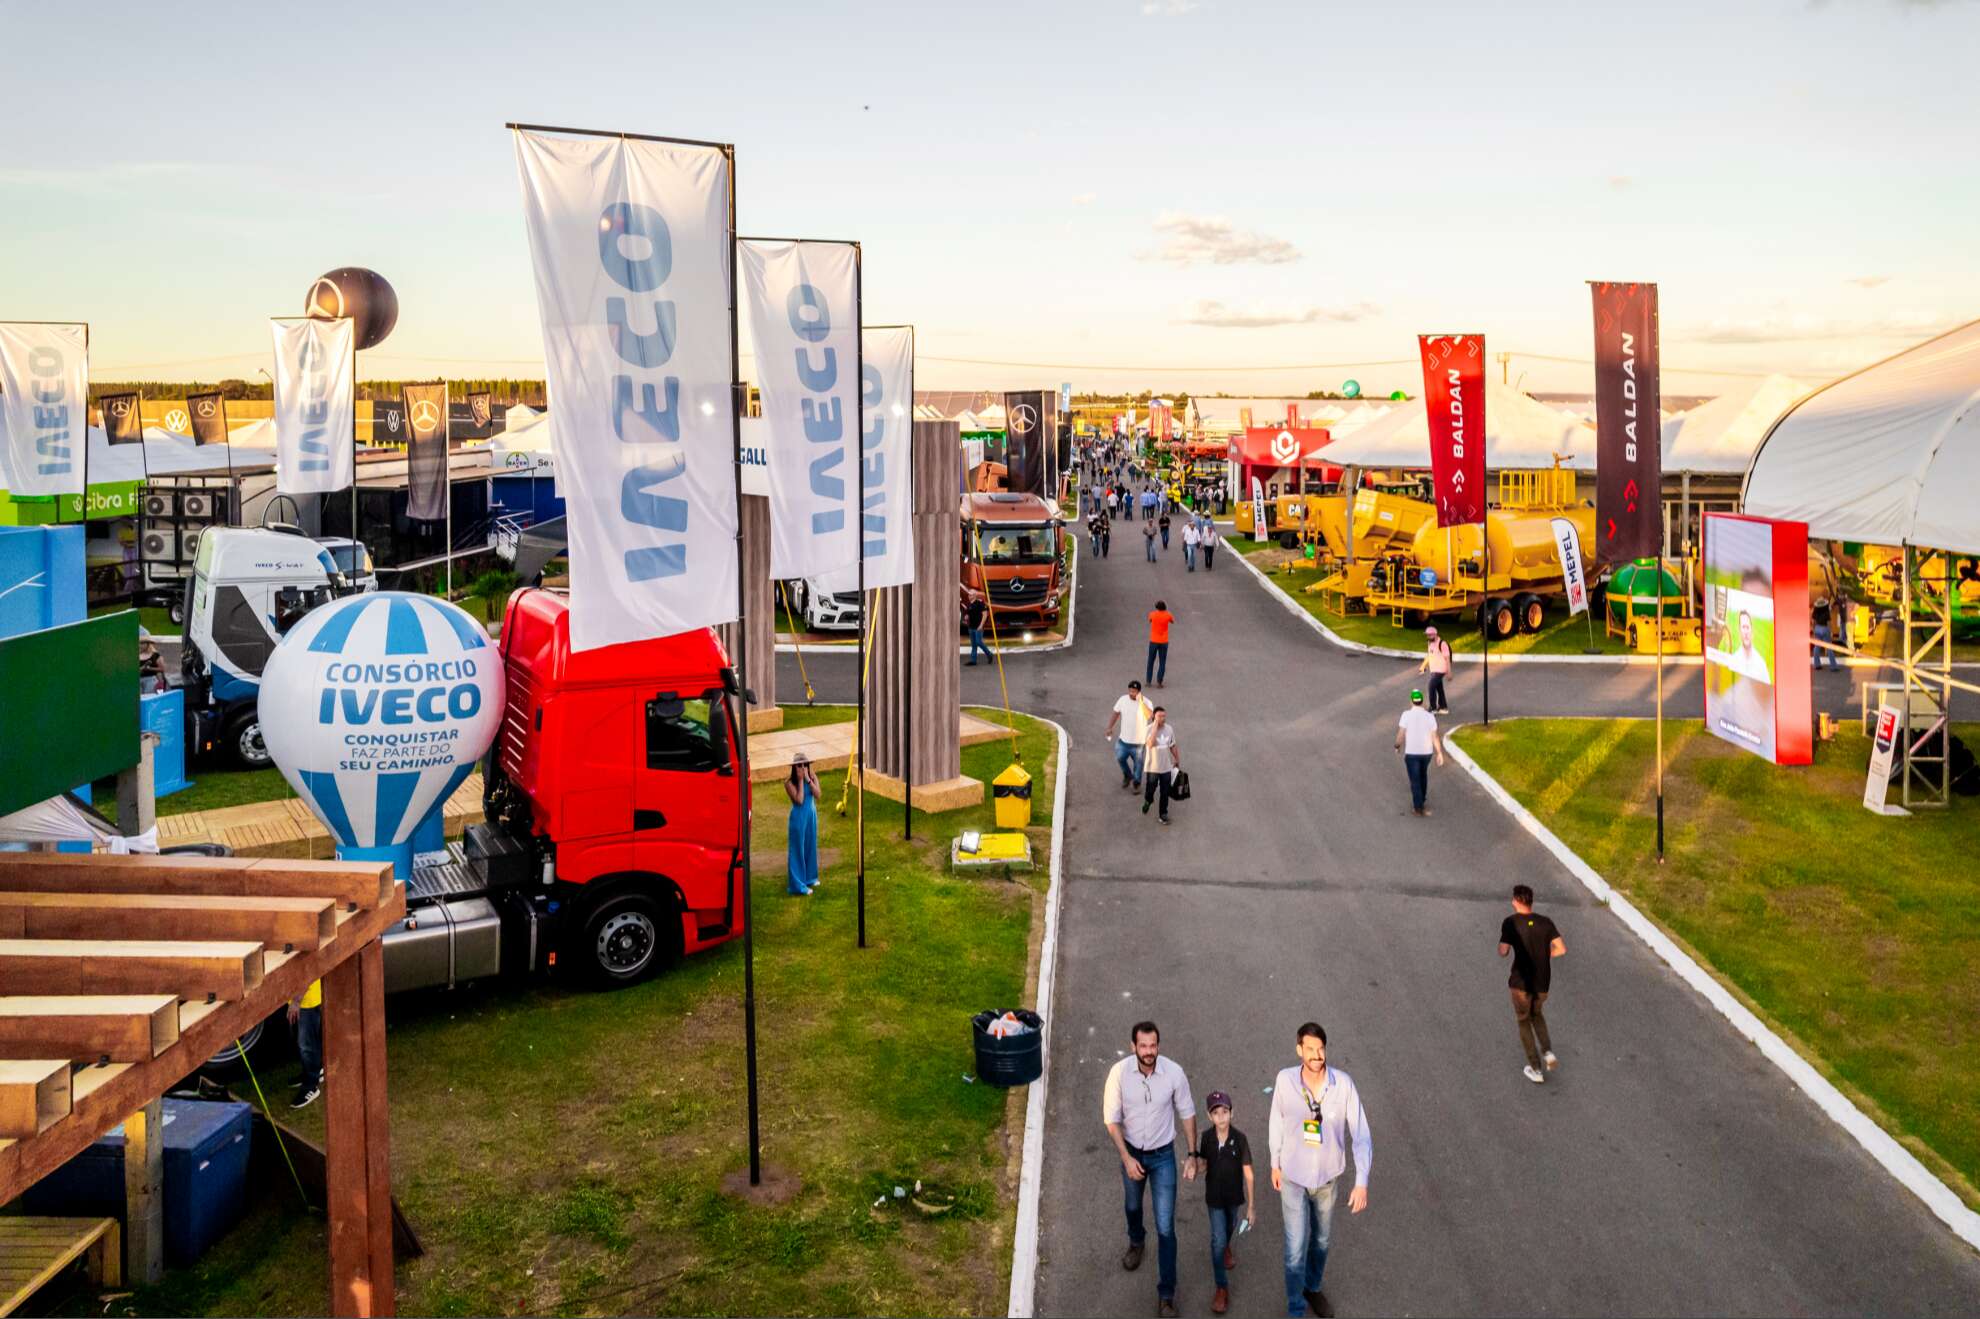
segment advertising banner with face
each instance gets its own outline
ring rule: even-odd
[[[570,622],[573,649],[581,650],[714,625],[737,618],[734,360],[730,161],[723,147],[516,131],[515,145],[544,339],[548,390],[558,417],[552,439],[559,489],[566,502],[571,569]]]
[[[354,324],[350,319],[324,320],[303,318],[271,320],[275,354],[274,395],[277,488],[284,494],[322,494],[351,488],[355,480]]]
[[[88,435],[87,326],[78,324],[0,323],[0,478],[12,494],[30,496],[83,495]]]

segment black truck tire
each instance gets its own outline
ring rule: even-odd
[[[272,759],[266,749],[259,723],[257,710],[246,710],[234,716],[227,724],[227,730],[222,744],[233,759],[243,768],[249,770],[265,769],[272,765]]]
[[[1487,601],[1481,611],[1481,620],[1490,639],[1494,641],[1504,641],[1515,635],[1518,629],[1515,612],[1511,602],[1502,598],[1494,598]]]
[[[575,946],[566,953],[589,983],[598,988],[617,988],[639,983],[678,959],[680,938],[678,920],[668,905],[644,889],[622,888],[607,894],[588,907]]]
[[[1545,625],[1545,602],[1540,596],[1525,592],[1516,598],[1514,608],[1518,630],[1523,633],[1538,633]]]

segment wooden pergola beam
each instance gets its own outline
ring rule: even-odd
[[[264,944],[244,941],[216,942],[154,940],[78,940],[0,939],[0,995],[65,994],[169,994],[197,1002],[211,997],[220,1001],[238,1001],[262,981],[264,970]]]
[[[0,938],[35,939],[138,939],[255,941],[277,948],[314,950],[335,931],[335,903],[328,898],[251,897],[107,893],[38,893],[0,892]]]
[[[392,865],[266,858],[131,855],[114,869],[92,863],[102,859],[66,853],[23,853],[0,856],[0,890],[23,892],[163,894],[308,898],[325,897],[344,905],[373,908],[388,900],[394,885]]]
[[[0,997],[0,1055],[32,1058],[58,1057],[80,1062],[148,1062],[164,1052],[180,1037],[179,1000],[175,994],[144,995],[55,995]]]

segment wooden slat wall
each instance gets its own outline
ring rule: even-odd
[[[957,423],[916,421],[913,428],[914,586],[871,593],[882,597],[869,677],[869,720],[866,731],[866,753],[872,769],[919,785],[952,779],[960,773],[960,741],[957,715],[960,701],[959,642],[960,539],[959,516],[962,453]],[[912,701],[911,729],[905,716]]]
[[[740,510],[746,580],[748,661],[747,666],[748,686],[756,692],[757,702],[749,709],[761,712],[776,706],[775,621],[776,596],[769,576],[771,530],[767,496],[743,495]],[[733,663],[740,663],[741,656],[736,643],[737,623],[720,624],[716,630]]]

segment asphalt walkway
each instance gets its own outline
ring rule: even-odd
[[[1102,1081],[1136,1019],[1153,1018],[1198,1096],[1227,1089],[1259,1158],[1259,1229],[1240,1244],[1232,1314],[1283,1314],[1279,1210],[1266,1173],[1266,1087],[1293,1058],[1293,1029],[1311,1017],[1328,1027],[1330,1061],[1354,1075],[1366,1103],[1376,1150],[1368,1213],[1338,1212],[1325,1290],[1345,1314],[1970,1314],[1980,1296],[1980,1261],[1601,908],[1522,830],[1454,767],[1431,771],[1431,819],[1413,818],[1393,736],[1414,672],[1396,660],[1348,655],[1324,643],[1222,553],[1215,573],[1185,574],[1178,544],[1153,566],[1118,532],[1110,559],[1082,564],[1076,646],[1008,664],[1013,705],[1062,721],[1072,739],[1053,1078],[1046,1120],[1040,1315],[1153,1314],[1154,1259],[1123,1273],[1120,1165],[1099,1118]],[[1169,708],[1195,792],[1165,830],[1122,789],[1102,729],[1127,678],[1142,676],[1147,612],[1161,596],[1176,615],[1167,689],[1149,695]],[[1568,942],[1547,1011],[1563,1066],[1543,1088],[1526,1081],[1495,941],[1511,884],[1530,882]],[[1492,671],[1492,714],[1649,714],[1655,674],[1636,667],[1522,665]],[[1211,1286],[1200,1185],[1182,1184],[1180,1311],[1206,1314]],[[1699,714],[1696,669],[1667,671],[1669,712]],[[1478,719],[1481,682],[1467,665],[1451,688],[1456,720]],[[996,703],[995,672],[965,672],[964,700]],[[814,664],[822,691],[850,684],[850,665]],[[1838,709],[1847,673],[1817,682]]]

